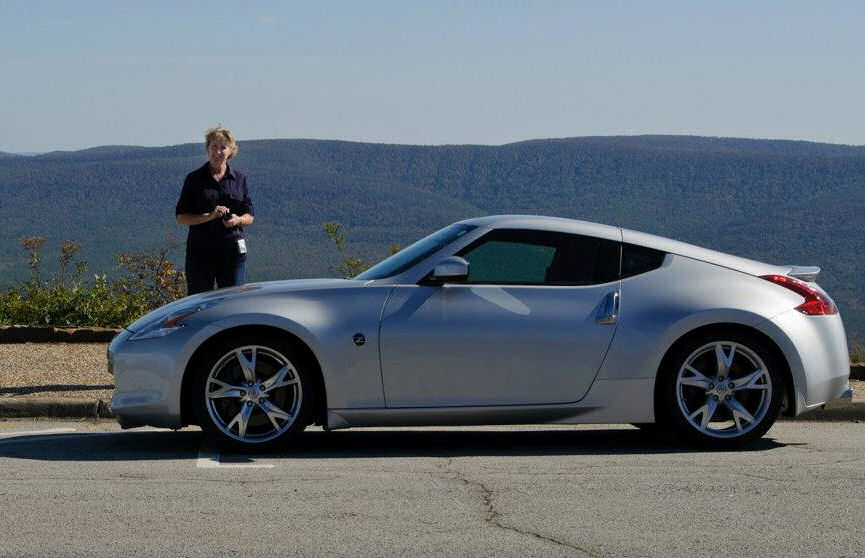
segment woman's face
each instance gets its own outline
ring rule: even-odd
[[[208,145],[207,149],[210,161],[211,164],[215,167],[221,167],[228,159],[231,155],[231,149],[228,144],[224,139],[217,137]]]

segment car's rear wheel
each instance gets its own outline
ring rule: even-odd
[[[245,335],[214,348],[205,356],[199,369],[193,387],[194,407],[198,422],[208,436],[221,446],[243,450],[259,450],[270,449],[283,444],[304,429],[309,422],[314,396],[314,386],[303,358],[291,345],[269,336]]]
[[[778,363],[762,341],[754,336],[735,332],[701,336],[679,348],[659,377],[660,396],[658,414],[674,431],[701,445],[722,449],[738,447],[758,439],[772,426],[779,414],[784,391],[782,377]]]

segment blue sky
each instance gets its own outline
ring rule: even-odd
[[[743,1],[596,1],[483,1],[205,2],[0,1],[0,151],[27,152],[117,144],[157,146],[199,141],[205,128],[221,120],[241,138],[318,138],[413,144],[477,143],[498,144],[533,138],[654,133],[796,139],[865,145],[865,114],[862,109],[865,86],[865,2]]]

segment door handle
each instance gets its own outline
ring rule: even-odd
[[[619,308],[620,295],[618,291],[607,293],[596,318],[596,323],[601,324],[613,324],[617,323]]]

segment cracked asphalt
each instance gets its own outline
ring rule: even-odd
[[[859,524],[865,511],[865,438],[861,423],[781,422],[756,447],[736,452],[705,452],[674,445],[625,426],[578,426],[364,429],[330,432],[309,430],[290,451],[249,456],[222,454],[207,445],[199,430],[166,431],[153,429],[122,431],[112,422],[70,422],[0,420],[0,556],[172,555],[177,556],[243,555],[248,556],[855,556],[865,555],[865,536]]]

